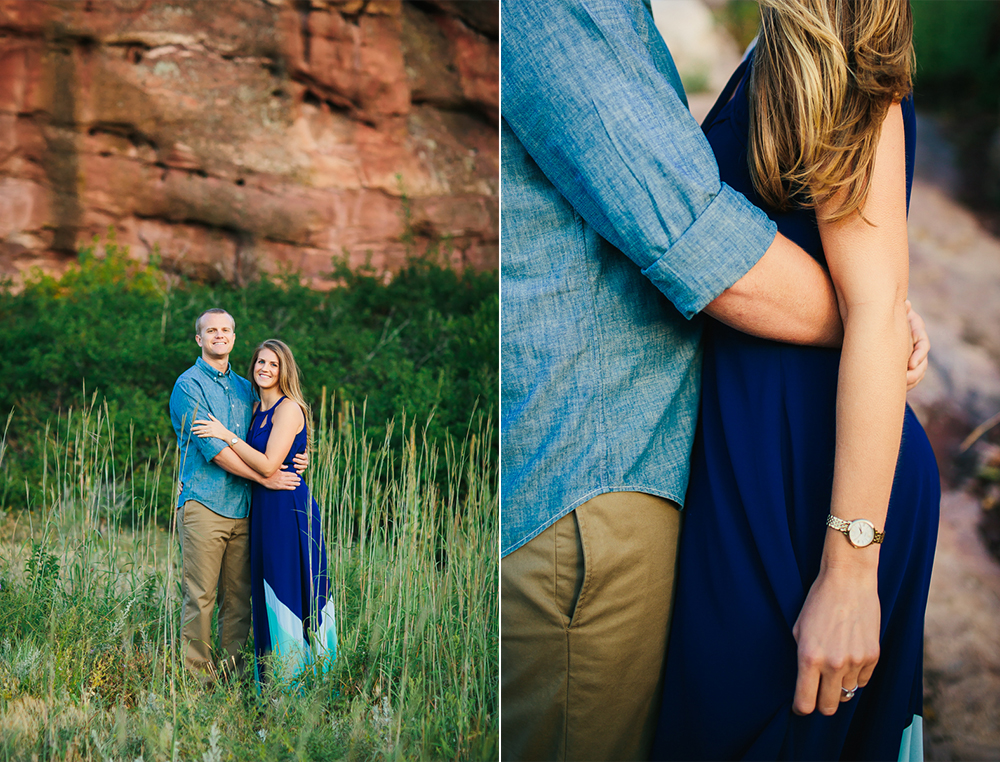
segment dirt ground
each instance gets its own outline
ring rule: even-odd
[[[1000,760],[1000,655],[1000,566],[985,552],[978,528],[982,512],[979,503],[962,491],[948,491],[943,498],[940,531],[926,619],[925,644],[925,754],[927,760]]]
[[[910,394],[910,402],[927,428],[941,467],[944,488],[938,544],[926,618],[925,651],[925,752],[927,760],[999,760],[1000,750],[1000,566],[987,549],[981,530],[985,511],[967,490],[969,466],[958,453],[960,441],[977,425],[1000,411],[1000,243],[965,209],[954,200],[957,179],[951,147],[933,119],[922,115],[918,120],[918,145],[909,219],[911,260],[910,297],[926,320],[932,343],[931,366],[925,382]]]

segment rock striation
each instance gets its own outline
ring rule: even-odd
[[[262,272],[297,271],[312,287],[330,288],[332,257],[391,274],[412,254],[436,245],[452,265],[494,269],[498,263],[499,12],[497,2],[427,0],[0,0],[0,275],[18,278],[34,266],[58,274],[74,259],[77,249],[112,226],[138,260],[158,254],[165,269],[200,279],[225,279],[239,283]]]

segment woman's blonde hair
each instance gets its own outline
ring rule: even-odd
[[[260,397],[260,389],[255,380],[254,369],[262,349],[268,349],[274,352],[279,360],[278,386],[281,393],[298,404],[302,410],[304,416],[308,441],[311,413],[309,405],[305,402],[301,389],[298,368],[290,348],[282,341],[274,339],[264,341],[256,347],[250,362],[248,376],[255,393]]]
[[[754,55],[750,88],[749,169],[756,190],[768,204],[782,211],[797,206],[815,208],[841,193],[842,201],[829,219],[835,222],[863,209],[869,188],[882,124],[890,104],[901,100],[910,92],[913,66],[912,19],[909,0],[761,0],[761,29]]]

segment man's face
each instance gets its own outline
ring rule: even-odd
[[[200,331],[196,336],[196,341],[205,356],[214,359],[226,359],[232,351],[235,339],[234,322],[230,314],[210,313],[202,316]]]

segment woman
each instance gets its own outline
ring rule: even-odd
[[[309,667],[327,670],[335,658],[337,649],[336,629],[325,545],[321,531],[319,508],[303,481],[294,491],[275,491],[253,485],[251,512],[251,586],[256,673],[259,684],[267,665],[273,665],[282,681],[292,680]],[[227,430],[217,418],[195,421],[192,430],[198,436],[224,439],[247,465],[267,477],[307,448],[309,410],[301,393],[298,370],[290,349],[281,341],[271,339],[260,344],[255,351],[248,371],[252,386],[260,401],[254,410],[246,442]],[[263,658],[273,652],[271,660]]]
[[[664,699],[653,757],[687,759],[901,759],[921,756],[922,652],[923,619],[937,529],[940,478],[926,436],[905,402],[905,373],[910,344],[905,305],[908,271],[905,213],[912,176],[914,118],[910,90],[912,20],[907,0],[762,0],[760,39],[706,120],[703,128],[716,154],[722,179],[768,212],[782,232],[826,265],[837,292],[845,333],[842,351],[800,347],[758,340],[715,322],[707,328],[701,411],[679,554],[678,586],[665,674]]]

